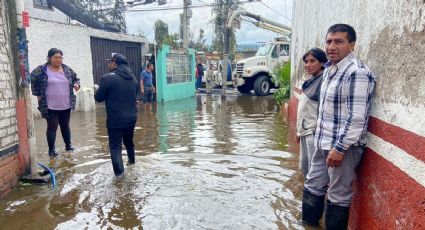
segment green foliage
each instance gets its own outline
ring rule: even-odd
[[[279,89],[274,94],[274,96],[278,104],[282,104],[288,101],[290,97],[290,81],[291,63],[289,60],[286,64],[282,65],[278,65],[274,68],[273,72],[278,77],[276,78],[277,82],[274,82],[279,84]]]
[[[177,33],[173,34],[170,35],[168,31],[168,24],[164,22],[161,20],[157,20],[154,25],[155,35],[155,41],[158,45],[159,48],[160,46],[161,48],[162,44],[166,44],[172,47],[173,48],[178,48],[179,45],[177,41],[179,36],[178,35]]]
[[[215,0],[213,4],[213,10],[212,8],[213,16],[211,22],[213,26],[214,31],[214,35],[212,43],[212,47],[214,51],[223,52],[224,50],[224,43],[225,25],[227,25],[228,20],[232,11],[238,7],[238,1],[222,0]],[[232,59],[234,54],[236,50],[236,42],[235,29],[231,29],[229,32],[229,58]]]
[[[126,31],[126,25],[124,16],[125,8],[125,4],[123,0],[73,0],[72,3],[85,11],[90,15],[93,20],[98,21],[104,24],[111,24],[118,28],[120,32],[125,33]]]
[[[158,20],[154,23],[155,39],[156,44],[157,42],[158,47],[162,47],[161,46],[166,38],[167,38],[168,34],[168,24],[162,21],[163,20]]]
[[[205,44],[206,40],[205,36],[205,32],[202,28],[199,30],[199,34],[197,39],[196,42],[192,39],[191,40],[189,43],[189,47],[191,47],[198,51],[203,51],[205,52],[209,50]],[[192,36],[191,36],[192,38],[194,37]]]

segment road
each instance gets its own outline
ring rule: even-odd
[[[71,153],[65,152],[59,130],[57,138],[58,157],[52,159],[47,156],[47,146],[45,140],[46,120],[36,119],[38,161],[47,164],[58,173],[58,186],[22,184],[0,201],[0,207],[3,212],[0,218],[0,229],[278,229],[305,229],[300,222],[302,176],[298,169],[298,154],[288,153],[287,129],[271,95],[265,97],[230,95],[224,99],[219,95],[200,94],[191,99],[154,105],[151,110],[140,106],[135,134],[136,164],[125,168],[125,177],[114,177],[108,151],[104,107],[100,104],[94,112],[73,112],[71,120],[72,139],[77,150]]]

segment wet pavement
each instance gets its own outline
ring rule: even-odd
[[[45,120],[36,119],[38,161],[47,164],[58,173],[58,187],[23,184],[0,200],[0,229],[226,229],[305,229],[300,222],[302,176],[298,169],[298,154],[288,153],[287,129],[271,95],[264,97],[229,95],[224,99],[219,95],[207,95],[203,94],[190,99],[154,105],[151,109],[140,106],[135,133],[136,164],[125,168],[125,176],[116,178],[113,173],[108,151],[104,109],[100,104],[94,112],[74,112],[71,119],[73,144],[78,148],[73,153],[65,152],[59,130],[56,143],[60,156],[52,159],[47,156],[47,147],[45,141]]]

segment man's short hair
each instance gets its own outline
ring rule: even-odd
[[[349,43],[357,41],[356,40],[356,32],[353,27],[347,24],[335,24],[328,28],[327,34],[331,33],[340,32],[346,32],[348,36]]]
[[[154,66],[152,65],[154,64],[149,62],[146,67],[147,68],[149,68],[150,66]]]

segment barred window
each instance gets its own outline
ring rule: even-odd
[[[38,8],[52,9],[52,5],[51,5],[49,0],[33,0],[34,6]]]
[[[167,84],[175,84],[180,83],[191,82],[192,80],[192,70],[193,72],[192,64],[191,59],[192,61],[191,55],[175,53],[168,53],[167,56],[167,61],[166,65],[167,71]]]

